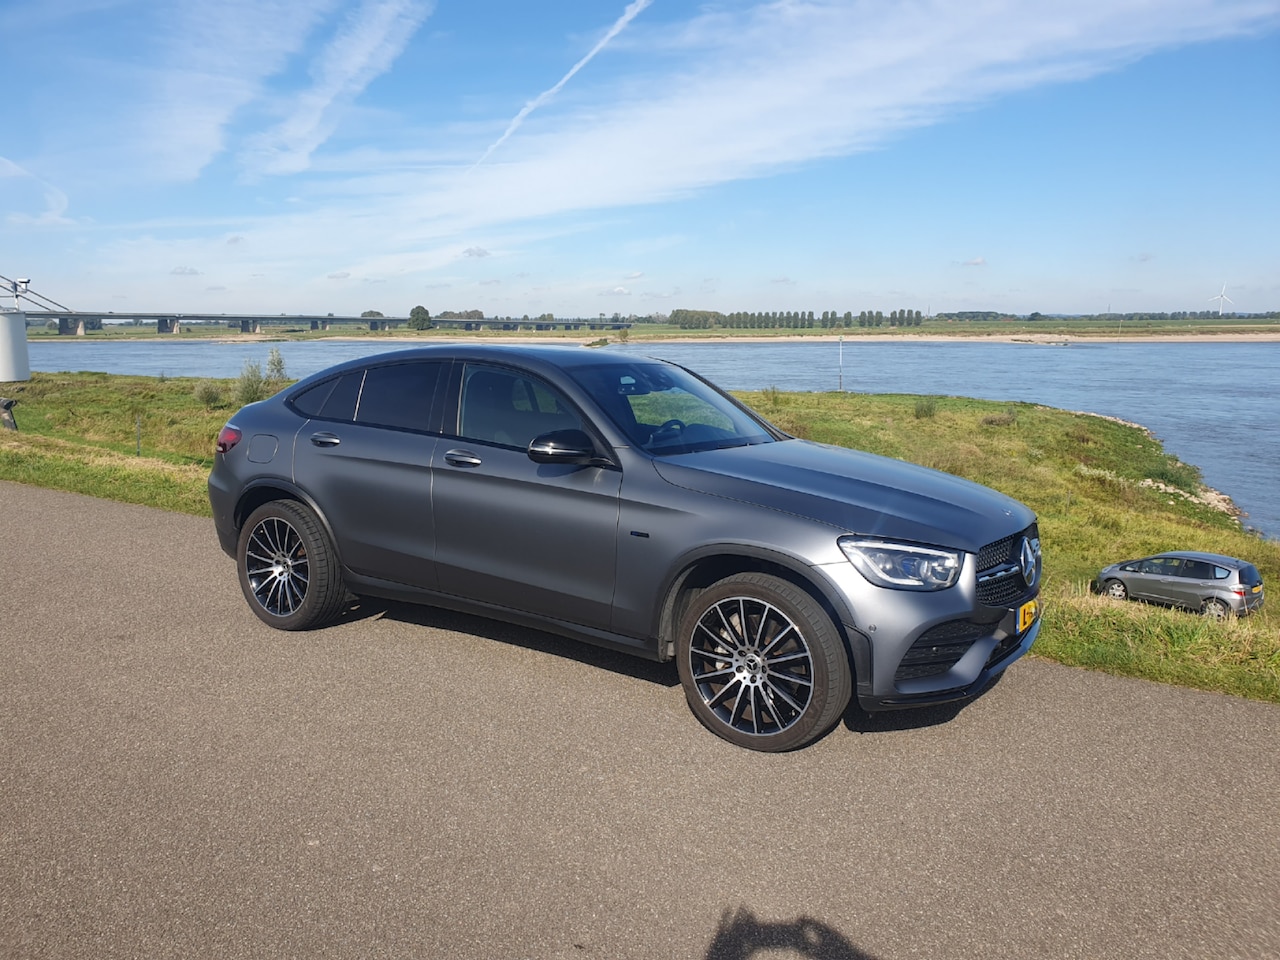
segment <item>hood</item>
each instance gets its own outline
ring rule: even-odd
[[[794,439],[655,459],[656,470],[667,482],[706,494],[750,503],[832,525],[844,532],[949,547],[975,553],[985,545],[1025,529],[1036,519],[1032,511],[1021,503],[990,488],[936,470],[851,449]]]

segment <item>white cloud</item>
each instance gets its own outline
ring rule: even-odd
[[[562,114],[553,111],[498,162],[464,170],[433,165],[414,171],[352,176],[344,186],[364,217],[378,209],[378,248],[418,248],[474,228],[570,213],[674,200],[712,185],[769,175],[813,160],[871,149],[904,130],[998,96],[1046,83],[1076,80],[1116,67],[1155,49],[1239,33],[1274,17],[1274,4],[1245,0],[1229,3],[1188,0],[1154,6],[1145,0],[1082,0],[1078,3],[990,2],[976,8],[935,0],[931,3],[777,3],[701,18],[676,35],[651,41],[687,47],[688,66],[671,73],[633,73],[623,91],[582,92],[583,105]],[[330,213],[340,216],[347,202],[336,198]]]
[[[26,226],[68,225],[72,222],[64,216],[69,206],[69,200],[64,192],[33,174],[23,167],[0,155],[0,180],[10,180],[10,190],[0,184],[0,211],[8,222]]]
[[[339,0],[178,0],[167,6],[162,28],[155,41],[160,53],[149,84],[156,92],[135,106],[137,117],[128,124],[148,149],[140,155],[148,169],[170,180],[192,180],[226,147],[226,129],[236,113],[263,95],[265,80],[278,72],[302,49],[310,32]]]
[[[311,67],[313,84],[294,98],[286,118],[273,128],[253,138],[242,158],[251,172],[273,174],[296,173],[308,169],[312,153],[332,134],[343,108],[352,103],[373,80],[390,69],[419,27],[434,9],[434,0],[364,0],[358,10],[349,15],[334,37],[320,53]]]

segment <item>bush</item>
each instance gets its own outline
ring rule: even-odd
[[[210,380],[201,380],[196,385],[193,391],[194,398],[203,405],[206,410],[221,404],[223,400],[222,389],[218,384]]]
[[[914,406],[914,414],[916,419],[926,419],[935,417],[937,409],[937,403],[935,398],[931,397],[922,397],[916,399]]]
[[[267,385],[260,363],[256,361],[246,360],[241,373],[236,383],[235,392],[236,398],[240,404],[244,405],[262,400],[267,396]]]
[[[269,352],[266,370],[266,380],[278,389],[287,378],[285,367],[285,363],[278,347],[272,347]]]

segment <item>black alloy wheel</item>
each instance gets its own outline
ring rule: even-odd
[[[836,627],[822,606],[802,588],[778,577],[760,573],[742,573],[720,581],[698,594],[681,620],[677,642],[678,668],[690,707],[701,722],[713,732],[736,745],[762,751],[778,752],[802,747],[825,734],[841,716],[851,697],[852,679],[848,656]]]
[[[242,590],[253,612],[270,626],[284,630],[307,630],[326,625],[336,617],[345,600],[345,589],[339,574],[335,551],[324,527],[311,509],[295,501],[280,500],[267,503],[255,510],[241,529],[237,553],[237,565]]]

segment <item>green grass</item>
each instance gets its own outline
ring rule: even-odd
[[[1038,513],[1045,554],[1044,624],[1034,653],[1063,663],[1280,703],[1280,632],[1276,615],[1270,608],[1248,618],[1214,623],[1193,614],[1095,596],[1089,584],[1104,564],[1173,548],[1199,549],[1245,557],[1256,564],[1269,584],[1280,583],[1280,543],[1259,539],[1206,497],[1198,470],[1173,458],[1143,429],[1107,419],[1036,406],[940,397],[782,392],[772,388],[739,396],[769,419],[795,435],[917,462],[992,486],[1028,504]],[[38,373],[26,384],[5,385],[1,393],[18,398],[19,433],[0,430],[0,478],[205,516],[209,511],[205,488],[217,432],[233,411],[236,381]]]

